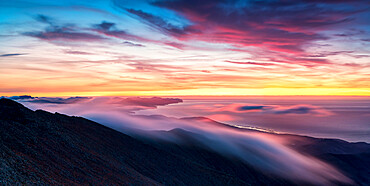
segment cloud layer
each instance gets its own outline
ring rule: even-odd
[[[168,98],[154,97],[148,98],[134,97],[122,98],[116,97],[118,98],[114,98],[114,102],[117,103],[122,104],[126,106],[141,106],[155,108],[158,106],[162,106],[170,104],[179,103],[183,102],[181,99],[177,98]]]
[[[259,46],[274,51],[292,53],[299,53],[304,51],[303,46],[313,41],[328,39],[327,37],[317,32],[327,29],[338,24],[348,22],[352,20],[351,16],[364,10],[360,8],[354,9],[357,4],[365,4],[364,1],[319,1],[252,1],[226,1],[222,0],[216,1],[202,1],[184,0],[170,1],[164,0],[152,3],[157,6],[173,10],[192,21],[193,24],[181,30],[177,29],[168,29],[169,24],[162,21],[153,21],[153,16],[142,16],[147,14],[140,11],[129,12],[141,15],[140,17],[160,28],[182,39],[194,37],[201,40],[217,42],[223,42],[241,46]],[[185,30],[198,30],[194,33],[185,32]]]
[[[172,135],[164,133],[158,136],[156,132],[149,132],[151,131],[181,129],[184,134],[199,140],[195,145],[199,145],[228,157],[237,158],[263,171],[296,181],[302,181],[314,184],[329,184],[333,181],[347,183],[351,183],[351,180],[346,177],[333,167],[315,158],[300,153],[285,145],[290,143],[282,136],[277,136],[272,134],[240,130],[220,124],[208,119],[201,119],[193,118],[183,119],[171,118],[159,115],[145,116],[133,116],[121,106],[128,106],[132,105],[149,107],[173,103],[181,101],[180,99],[160,98],[136,98],[98,97],[82,102],[75,102],[68,105],[43,102],[22,102],[35,109],[44,109],[55,112],[56,111],[72,115],[83,116],[103,124],[117,130],[131,135],[142,134],[142,131],[146,131],[146,137],[150,137],[157,138],[180,144],[188,142],[183,140],[182,135]],[[31,99],[29,96],[24,96],[12,98],[20,101]],[[260,107],[250,107],[246,109],[260,109]],[[55,98],[47,100],[54,100]]]
[[[67,98],[51,97],[33,97],[28,95],[24,95],[22,96],[16,96],[8,97],[8,98],[16,101],[25,102],[35,103],[44,104],[72,104],[84,101],[91,99],[91,97],[71,97]]]
[[[269,105],[247,104],[243,104],[235,103],[237,104],[232,104],[213,109],[211,110],[217,112],[223,111],[234,112],[253,112],[269,114],[303,114],[324,115],[329,115],[332,114],[328,111],[322,108],[316,106],[310,105],[303,105],[305,104],[299,105],[285,106],[273,105]]]

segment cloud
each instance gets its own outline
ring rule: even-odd
[[[135,61],[135,60],[131,62],[133,63],[128,63],[127,65],[135,69],[134,71],[132,68],[131,72],[136,71],[141,73],[144,72],[157,72],[162,73],[169,74],[172,72],[178,71],[182,71],[186,70],[186,68],[178,66],[174,66],[165,64],[155,64],[151,62],[153,61],[148,61],[144,62],[140,61]]]
[[[312,114],[321,113],[317,110],[320,110],[316,107],[315,107],[308,105],[297,105],[295,106],[294,106],[286,108],[278,108],[273,111],[273,113],[278,114]]]
[[[353,20],[352,16],[364,10],[360,8],[353,8],[353,1],[306,1],[302,0],[294,1],[240,1],[208,0],[204,1],[188,0],[160,0],[152,2],[152,5],[171,10],[188,19],[192,24],[183,28],[176,27],[163,20],[163,18],[152,15],[139,10],[128,9],[127,11],[138,16],[155,27],[172,36],[176,36],[180,39],[195,39],[210,42],[216,42],[227,43],[239,46],[255,46],[265,48],[273,51],[287,53],[300,53],[304,52],[303,46],[314,41],[323,40],[327,39],[328,37],[318,33],[323,30],[330,30],[332,26],[335,26],[345,22],[349,22]],[[363,1],[358,1],[354,3],[363,4],[365,8],[369,6]],[[196,32],[192,32],[188,30],[196,30]]]
[[[111,30],[114,26],[115,28],[115,23],[114,23],[103,21],[102,23],[94,25],[94,27],[100,30]]]
[[[67,98],[53,97],[33,97],[29,95],[24,95],[20,96],[16,96],[8,97],[10,99],[22,102],[36,103],[41,104],[71,104],[78,103],[84,101],[90,100],[92,98],[88,97],[71,97]]]
[[[145,45],[140,44],[131,42],[129,41],[125,41],[121,43],[127,46],[140,47],[145,47]]]
[[[22,53],[10,53],[8,54],[1,54],[0,57],[9,57],[13,56],[26,55]]]
[[[72,25],[58,25],[53,22],[52,23],[52,19],[44,15],[38,15],[35,19],[41,23],[45,23],[49,25],[44,31],[24,32],[23,35],[37,38],[42,40],[51,41],[99,41],[104,39],[106,39],[102,37],[85,31],[83,31],[79,28]]]
[[[235,116],[233,116],[225,114],[212,114],[214,115],[209,115],[205,117],[210,118],[214,120],[221,121],[231,121],[235,120]]]
[[[210,109],[214,112],[225,112],[223,111],[232,112],[242,113],[245,112],[250,112],[266,114],[278,114],[276,115],[285,114],[309,114],[325,116],[333,114],[332,113],[322,108],[316,106],[310,105],[294,105],[290,106],[270,105],[246,104],[234,103],[229,105],[219,107],[214,109],[214,108]]]
[[[81,55],[91,55],[92,53],[81,51],[71,50],[67,50],[64,52],[68,54]]]
[[[72,104],[91,99],[92,98],[86,97],[78,97],[60,98],[49,98],[44,97],[40,98],[37,98],[29,102],[38,103],[43,103],[60,104]]]
[[[126,31],[116,28],[116,24],[111,22],[104,21],[99,24],[97,24],[93,25],[93,29],[92,30],[97,32],[106,36],[113,37],[121,39],[137,41],[148,41],[147,39],[131,34]]]
[[[139,106],[151,108],[155,108],[158,106],[162,106],[176,103],[180,103],[183,102],[182,99],[176,98],[166,98],[156,97],[148,98],[136,97],[120,98],[118,97],[113,99],[113,103],[117,103],[121,104],[125,106]]]
[[[18,96],[6,97],[13,100],[17,100],[30,99],[34,99],[36,98],[29,95],[21,95],[23,96]]]
[[[130,9],[126,9],[126,11],[138,17],[145,23],[149,25],[150,25],[158,30],[167,34],[167,35],[171,35],[178,36],[187,34],[192,33],[197,31],[188,26],[180,27],[181,26],[176,26],[166,21],[162,18],[158,16],[145,12],[141,10]]]
[[[38,15],[34,17],[36,21],[49,25],[47,26],[44,31],[40,31],[26,32],[22,33],[23,35],[37,38],[42,40],[51,41],[74,41],[78,42],[85,41],[100,41],[105,40],[110,38],[115,38],[128,40],[139,41],[152,41],[126,32],[117,28],[115,23],[104,21],[98,24],[94,24],[91,28],[82,28],[72,24],[65,24],[61,25],[56,23],[53,19],[47,16],[43,15]],[[135,44],[125,40],[124,44],[132,46],[144,46],[140,44]]]
[[[294,106],[282,107],[283,106],[274,107],[270,110],[267,111],[270,112],[271,112],[275,114],[309,114],[325,116],[332,115],[332,113],[331,112],[319,107],[311,105],[292,105]]]
[[[183,43],[173,42],[167,42],[163,44],[176,48],[181,50],[185,49],[186,45],[182,44]]]
[[[272,108],[270,106],[254,105],[247,105],[245,106],[241,106],[237,109],[240,111],[244,111],[257,110],[263,110]]]
[[[253,65],[266,66],[270,66],[277,65],[273,63],[257,62],[249,62],[251,61],[245,62],[235,61],[225,60],[225,62],[230,63],[236,64],[249,65]]]
[[[159,106],[163,106],[171,104],[180,103],[184,101],[178,98],[144,97],[77,97],[70,97],[66,98],[56,97],[34,97],[27,95],[20,96],[6,97],[13,100],[18,101],[28,106],[33,109],[39,108],[39,107],[47,109],[59,109],[55,111],[70,114],[76,114],[72,112],[87,110],[86,113],[89,113],[89,110],[103,110],[109,112],[110,109],[113,112],[118,112],[124,114],[134,113],[133,111],[143,110],[148,109],[154,109]],[[90,106],[95,107],[94,109],[87,108]]]
[[[54,24],[51,18],[47,16],[40,14],[39,14],[35,16],[34,19],[42,23],[46,23],[47,24],[52,25]]]
[[[23,35],[37,38],[42,40],[51,41],[94,41],[103,40],[104,38],[100,36],[88,33],[81,32],[77,31],[75,31],[71,28],[67,27],[51,27],[47,29],[47,30],[39,32],[27,32],[23,33]]]

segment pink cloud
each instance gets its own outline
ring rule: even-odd
[[[215,114],[206,116],[207,117],[217,121],[233,121],[237,119],[235,117],[237,116],[233,116],[224,114]]]
[[[222,112],[243,113],[247,113],[249,112],[267,114],[310,114],[320,116],[326,116],[334,114],[322,108],[316,106],[304,104],[288,106],[271,105],[251,104],[233,103],[235,104],[231,104],[214,108],[215,107],[207,109],[211,112]]]

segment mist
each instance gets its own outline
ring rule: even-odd
[[[181,137],[174,135],[155,135],[155,131],[169,131],[173,129],[181,129],[185,131],[189,134],[197,136],[199,144],[204,147],[227,157],[239,159],[256,168],[267,173],[274,174],[295,181],[302,181],[317,184],[327,185],[333,182],[352,183],[350,179],[330,165],[313,157],[308,156],[288,147],[289,139],[279,135],[254,131],[243,130],[222,125],[218,125],[205,119],[182,119],[162,116],[158,115],[142,116],[133,114],[133,110],[148,109],[155,109],[157,106],[143,104],[146,98],[140,99],[140,105],[127,104],[121,101],[116,101],[126,98],[100,97],[88,99],[84,99],[80,102],[76,101],[66,104],[44,103],[23,100],[23,104],[33,109],[42,109],[53,112],[57,112],[65,114],[85,117],[121,132],[134,136],[136,131],[146,131],[152,139],[159,138],[174,143],[180,144],[187,143]],[[171,102],[167,100],[165,104],[160,103],[158,106],[180,102],[181,101]]]

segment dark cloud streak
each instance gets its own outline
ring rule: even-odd
[[[126,106],[141,106],[146,107],[155,108],[158,106],[163,106],[167,105],[172,104],[183,102],[183,100],[178,98],[166,98],[156,97],[148,98],[134,97],[122,98],[116,97],[114,103],[118,103],[123,105]]]
[[[84,101],[90,100],[92,98],[88,97],[71,97],[67,98],[53,97],[33,97],[29,95],[24,95],[20,96],[16,96],[8,97],[8,98],[16,101],[25,102],[35,103],[46,104],[72,104]]]
[[[15,56],[26,55],[23,53],[10,53],[8,54],[1,54],[0,57],[8,57]]]
[[[291,0],[285,1],[231,1],[219,0],[215,1],[207,0],[203,1],[189,0],[160,0],[152,3],[153,5],[172,10],[189,19],[193,24],[189,28],[200,30],[194,37],[200,40],[228,43],[243,46],[257,46],[266,48],[273,51],[292,53],[300,53],[304,52],[303,46],[314,41],[324,40],[328,37],[317,33],[322,30],[330,30],[330,26],[352,21],[354,18],[350,16],[363,11],[363,8],[354,8],[352,5],[353,1],[313,1],[299,0],[295,1]],[[137,10],[128,10],[157,27],[164,28],[165,32],[176,33],[177,37],[183,39],[188,37],[192,38],[192,33],[184,30],[173,29],[171,25],[166,24],[163,20]],[[356,1],[356,2],[368,6],[364,1]]]
[[[34,18],[39,22],[48,24],[49,26],[43,31],[24,32],[23,35],[37,38],[42,40],[51,41],[96,41],[106,39],[102,37],[101,36],[86,32],[82,32],[80,28],[75,27],[72,25],[64,25],[60,26],[53,22],[52,19],[47,16],[43,15],[39,15]]]
[[[126,9],[126,11],[138,17],[148,24],[169,35],[179,36],[195,32],[197,31],[188,26],[183,27],[179,27],[172,24],[166,21],[160,17],[149,13],[147,13],[141,10],[130,9]]]
[[[233,108],[236,110],[227,110],[233,112],[233,111],[240,112],[251,112],[249,111],[255,112],[259,112],[267,114],[279,114],[277,115],[284,114],[310,114],[325,115],[330,114],[329,112],[321,108],[315,106],[309,105],[294,105],[285,107],[281,106],[273,105],[241,105]]]

